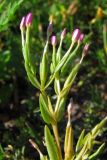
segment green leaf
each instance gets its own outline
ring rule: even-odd
[[[46,54],[44,54],[42,60],[42,62],[40,64],[40,74],[41,86],[42,90],[44,88],[47,76],[47,59]]]
[[[3,149],[0,143],[0,160],[4,160],[4,159],[5,154]]]
[[[68,85],[73,83],[74,79],[75,78],[80,67],[81,63],[77,63],[79,64],[75,64],[77,65],[74,67],[69,75],[66,80],[64,84],[64,87],[62,88],[66,88],[67,85],[68,87]]]
[[[40,160],[48,160],[47,156],[42,155],[40,158]]]
[[[62,98],[59,104],[59,106],[57,112],[57,119],[56,117],[57,121],[60,121],[64,114],[65,104],[65,98]]]
[[[71,45],[70,46],[70,47],[66,53],[62,58],[56,67],[54,73],[56,73],[60,70],[61,70],[62,67],[68,58],[68,57],[71,52],[72,55],[71,51],[74,44],[74,42],[73,41]]]
[[[23,1],[24,0],[16,0],[18,1],[11,0],[11,2],[6,0],[3,1],[2,3],[0,0],[0,31],[3,31],[7,29],[9,25],[9,22],[12,21],[13,17],[14,18],[16,10],[19,8]]]
[[[104,151],[105,143],[103,143],[97,150],[97,151],[90,156],[89,157],[88,159],[91,160],[96,160],[97,157]]]
[[[49,156],[50,160],[58,160],[58,151],[56,147],[56,143],[55,145],[54,139],[50,132],[49,128],[46,126],[45,127],[45,140],[47,149]]]
[[[75,58],[77,51],[80,45],[78,44],[74,51],[69,55],[61,70],[61,73],[65,73],[69,68],[70,65],[68,64],[71,64],[73,59]]]
[[[69,84],[64,88],[62,90],[60,93],[60,96],[61,98],[66,96],[69,91],[69,89],[70,89],[72,84],[71,83]],[[72,81],[72,83],[73,83],[73,82]]]
[[[51,112],[49,111],[48,104],[44,98],[42,94],[40,94],[40,96],[39,100],[41,113],[43,120],[48,124],[55,124],[56,122]]]
[[[42,60],[40,64],[40,75],[41,85],[42,90],[43,89],[45,85],[47,77],[48,65],[47,57],[48,47],[48,40],[45,46],[43,55]]]
[[[80,135],[76,146],[76,152],[77,152],[82,148],[83,144],[84,137],[85,131],[86,130],[83,130]]]
[[[37,79],[35,75],[33,74],[29,64],[28,62],[25,62],[25,66],[27,74],[28,77],[33,86],[34,86],[39,89],[40,89],[40,84]]]
[[[95,126],[92,130],[92,134],[95,138],[97,136],[102,129],[102,128],[105,124],[107,121],[107,115],[102,121]]]

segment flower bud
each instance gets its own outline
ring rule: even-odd
[[[56,46],[57,41],[56,36],[52,36],[51,39],[51,44],[54,46]]]
[[[71,115],[72,111],[73,103],[73,99],[71,98],[67,108],[68,115]]]
[[[79,29],[75,29],[73,32],[72,37],[72,41],[78,41],[80,37],[81,33]]]
[[[47,37],[48,37],[52,34],[53,28],[52,22],[50,22],[47,29]]]
[[[26,16],[22,17],[22,19],[20,23],[20,29],[25,28],[25,23],[26,17],[24,17]]]
[[[67,31],[65,27],[61,34],[61,39],[64,39],[66,35],[66,33]]]
[[[31,25],[32,23],[32,21],[33,17],[31,12],[27,14],[26,19],[26,27]]]
[[[82,32],[79,38],[79,41],[82,42],[84,38],[84,34]]]
[[[83,49],[83,54],[86,55],[87,55],[89,48],[89,44],[85,44],[85,45]]]

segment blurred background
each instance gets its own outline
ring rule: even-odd
[[[50,19],[53,19],[54,27],[54,35],[55,33],[58,37],[65,26],[68,31],[68,33],[63,45],[63,50],[67,50],[68,47],[71,41],[71,33],[76,28],[80,28],[82,32],[86,34],[83,44],[80,49],[80,54],[85,43],[90,43],[90,49],[89,53],[86,57],[68,96],[67,105],[71,97],[73,98],[75,106],[73,112],[72,121],[75,132],[75,143],[78,137],[84,127],[87,132],[97,123],[107,115],[107,0],[89,0],[91,1],[83,0],[46,0],[48,1],[40,0],[0,0],[0,160],[32,160],[39,159],[37,151],[33,149],[28,140],[30,138],[34,139],[40,147],[44,154],[46,151],[42,144],[44,140],[43,133],[44,127],[43,129],[44,124],[40,114],[38,100],[39,92],[30,83],[27,78],[23,62],[20,31],[19,26],[21,18],[29,12],[33,12],[33,23],[31,31],[31,51],[38,66],[45,42],[46,38],[46,30]],[[102,132],[97,139],[106,142],[106,146],[102,156],[100,156],[98,160],[106,160],[107,152],[107,126],[102,128]],[[67,119],[66,110],[62,121],[59,124],[61,135],[61,143],[63,143],[64,135],[64,130]],[[50,91],[54,94],[52,87]]]

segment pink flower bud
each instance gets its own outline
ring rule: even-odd
[[[65,27],[61,34],[61,38],[64,39],[66,35],[66,33],[67,31]]]
[[[80,37],[81,33],[79,29],[75,29],[73,32],[72,37],[72,41],[78,41]]]
[[[79,41],[82,42],[84,38],[84,34],[82,33],[79,38]]]
[[[57,41],[56,36],[52,36],[51,39],[51,43],[54,47],[56,45]]]
[[[20,29],[24,28],[25,27],[25,23],[26,17],[24,17],[26,16],[22,17],[22,19],[20,23]]]
[[[85,45],[83,49],[83,54],[86,55],[87,55],[89,48],[89,44],[85,44]]]
[[[33,17],[31,12],[27,14],[26,19],[26,27],[31,25],[32,23],[32,21]]]
[[[53,28],[52,22],[50,22],[47,29],[47,37],[48,37],[52,34]]]

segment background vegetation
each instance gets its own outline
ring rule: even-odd
[[[83,65],[69,94],[68,100],[73,97],[75,105],[73,113],[73,126],[75,130],[75,141],[77,141],[77,137],[84,127],[87,131],[91,128],[103,118],[107,115],[107,42],[107,4],[106,0],[89,0],[91,1],[83,0],[49,0],[45,1],[41,0],[4,0],[0,0],[0,144],[1,142],[0,151],[0,160],[4,159],[15,160],[25,160],[29,159],[33,160],[38,158],[37,152],[33,149],[28,140],[32,137],[42,148],[41,138],[43,142],[43,123],[40,115],[38,103],[38,91],[33,88],[29,82],[26,75],[23,63],[21,44],[21,39],[19,26],[21,18],[29,12],[33,12],[33,22],[31,38],[32,44],[31,51],[36,61],[39,61],[41,56],[46,37],[46,29],[49,23],[49,19],[53,19],[54,27],[54,32],[57,36],[61,33],[62,29],[66,27],[69,32],[63,48],[66,49],[70,42],[71,34],[74,28],[80,28],[86,35],[84,43],[89,42],[91,44],[89,54],[84,61]],[[107,126],[102,131],[102,135],[99,135],[99,139],[106,142],[106,147],[102,156],[100,156],[99,160],[106,160],[107,150]],[[66,121],[66,112],[65,114],[60,128],[60,132],[64,132],[63,127]],[[61,140],[63,143],[63,134]],[[41,149],[45,152],[45,150]]]

